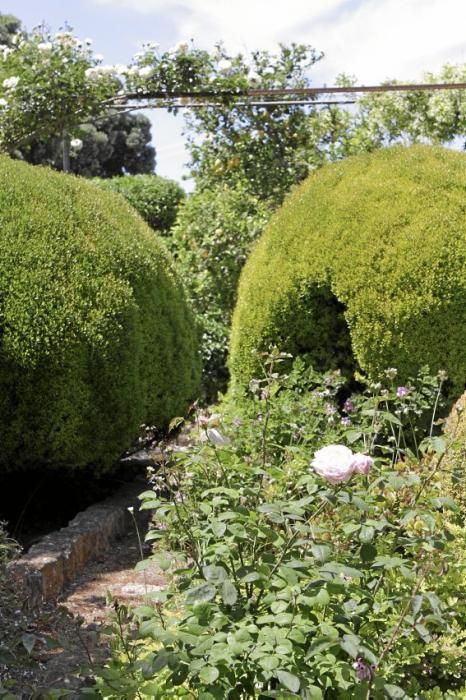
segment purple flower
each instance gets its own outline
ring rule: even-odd
[[[401,398],[407,395],[409,391],[407,387],[403,386],[399,386],[397,389],[396,393],[397,397]]]
[[[368,680],[370,681],[374,678],[376,669],[375,665],[370,665],[365,662],[361,657],[357,657],[352,666],[355,670],[357,678],[361,681]]]
[[[353,401],[349,398],[345,401],[343,408],[343,410],[347,413],[352,413],[354,410],[354,405]]]
[[[350,418],[348,417],[343,417],[341,420],[341,424],[346,427],[351,426],[352,424],[352,422]]]

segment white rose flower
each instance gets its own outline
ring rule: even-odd
[[[9,89],[15,89],[17,86],[20,80],[20,78],[15,76],[12,76],[12,77],[5,79],[2,84],[4,88]]]
[[[369,473],[372,468],[374,463],[372,458],[369,456],[361,453],[357,453],[353,455],[353,467],[354,473],[365,475]]]
[[[227,59],[221,59],[218,64],[218,70],[221,72],[225,72],[231,69],[232,65],[231,61]]]
[[[53,47],[53,44],[50,42],[42,42],[38,44],[37,48],[41,51],[51,51]]]
[[[317,451],[311,465],[316,472],[332,483],[337,484],[350,478],[354,470],[353,462],[354,456],[350,449],[342,445],[330,445]]]
[[[8,101],[3,98],[0,98],[0,108],[2,108],[6,107],[8,103],[6,102]]]
[[[90,38],[85,38],[84,41],[85,44],[89,46],[93,43],[93,40]]]
[[[177,53],[183,54],[187,53],[187,52],[189,48],[189,43],[185,42],[178,42],[175,47],[174,51]]]
[[[104,57],[102,54],[94,54],[94,59],[98,62],[99,62],[103,61]]]
[[[85,72],[85,77],[88,79],[93,80],[98,79],[99,75],[99,71],[95,68],[87,68]]]
[[[9,54],[13,52],[13,49],[9,47],[5,47],[1,49],[2,54],[2,58],[5,60],[8,56]]]
[[[260,82],[261,78],[261,76],[255,71],[250,71],[248,75],[248,78],[250,82]]]
[[[83,143],[81,139],[77,138],[73,138],[70,142],[70,146],[72,150],[76,151],[80,151],[83,147]]]
[[[153,72],[153,67],[149,66],[145,66],[141,68],[140,68],[138,72],[139,76],[142,77],[149,77]]]
[[[139,74],[139,68],[136,66],[132,66],[128,68],[127,73],[130,76],[134,76]]]
[[[105,75],[111,75],[116,73],[116,67],[112,65],[104,65],[102,66],[98,66],[96,69],[100,74]]]

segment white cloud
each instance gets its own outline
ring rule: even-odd
[[[437,71],[446,63],[466,63],[466,41],[464,31],[466,24],[466,3],[461,0],[95,0],[97,4],[130,9],[141,14],[142,29],[150,15],[156,28],[158,19],[168,20],[175,29],[172,36],[147,36],[146,40],[160,41],[165,49],[179,41],[193,38],[197,46],[207,48],[222,39],[228,50],[248,52],[257,49],[276,49],[278,42],[303,42],[325,52],[325,57],[312,71],[313,85],[332,84],[337,74],[342,72],[356,76],[360,84],[377,84],[389,78],[405,80],[420,80],[424,71]],[[185,159],[179,125],[166,132],[164,124],[166,150],[160,148],[159,157],[160,171],[168,176],[175,176]]]
[[[323,15],[345,5],[348,0],[289,0],[285,3],[281,0],[179,0],[175,2],[171,0],[94,0],[98,3],[115,7],[126,7],[146,15],[166,14],[176,22],[177,32],[176,40],[194,39],[197,45],[208,47],[221,40],[232,50],[253,50],[257,48],[274,48],[279,41],[289,41],[292,29],[302,21],[317,20]]]
[[[376,82],[389,78],[420,77],[424,70],[436,70],[445,62],[466,62],[466,42],[464,38],[464,27],[466,23],[466,4],[461,0],[286,0],[177,0],[93,0],[97,3],[115,7],[126,7],[145,15],[165,15],[171,19],[176,27],[176,34],[168,39],[169,43],[193,38],[197,46],[210,47],[219,40],[223,40],[228,49],[248,51],[260,48],[274,49],[278,42],[302,41],[324,51],[326,56],[315,75],[329,83],[340,72],[355,74],[359,80]],[[147,37],[158,41],[165,37]]]
[[[378,83],[388,78],[411,79],[421,78],[424,71],[430,70],[437,71],[445,62],[458,63],[466,61],[466,41],[464,31],[466,20],[466,4],[461,0],[363,0],[352,11],[351,6],[334,22],[317,24],[309,29],[309,36],[297,31],[296,40],[309,39],[311,34],[319,47],[324,49],[326,56],[319,73],[324,69],[326,77],[332,77],[342,71],[356,75],[359,81]]]

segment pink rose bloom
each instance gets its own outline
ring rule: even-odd
[[[369,473],[373,466],[373,459],[367,455],[361,453],[357,453],[353,455],[353,460],[352,464],[354,472],[359,474],[366,475]]]
[[[337,484],[350,478],[353,473],[354,467],[353,463],[354,455],[350,449],[341,445],[330,445],[317,451],[311,464],[315,471],[332,483]]]

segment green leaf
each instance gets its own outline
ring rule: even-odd
[[[217,590],[212,584],[208,583],[203,583],[193,588],[188,591],[186,597],[186,601],[188,604],[192,604],[196,602],[206,602],[212,600],[216,595]]]
[[[210,685],[218,679],[219,675],[219,671],[216,667],[212,666],[204,666],[199,673],[199,677],[202,682]]]
[[[383,568],[387,570],[400,567],[404,564],[404,560],[399,557],[378,556],[374,562],[372,567],[379,567]]]
[[[170,657],[170,653],[163,649],[159,651],[152,662],[152,669],[153,673],[156,673],[166,666]]]
[[[238,597],[238,593],[236,587],[231,581],[227,580],[222,582],[220,589],[221,595],[223,600],[226,605],[234,605],[237,601]]]
[[[183,684],[189,674],[190,669],[188,665],[182,662],[172,673],[169,680],[174,686],[178,686]]]
[[[422,624],[417,624],[414,626],[419,635],[425,643],[426,643],[430,642],[432,638],[430,633],[426,626]]]
[[[292,692],[297,693],[300,688],[300,682],[299,678],[295,675],[287,671],[279,671],[275,674],[279,681],[284,687]]]
[[[207,566],[203,567],[202,571],[204,576],[207,581],[210,581],[215,583],[219,583],[226,580],[227,576],[227,572],[223,567],[211,565],[212,566]]]
[[[266,671],[272,671],[278,667],[282,661],[279,657],[273,656],[263,656],[258,662],[261,667]]]
[[[211,528],[214,535],[219,538],[223,537],[225,533],[226,529],[226,525],[224,522],[214,521],[213,521],[211,525]]]
[[[270,607],[272,613],[277,614],[283,612],[284,612],[288,609],[289,603],[288,601],[282,600],[277,600],[272,603]]]
[[[360,552],[360,556],[362,561],[366,563],[374,560],[377,555],[377,551],[376,547],[372,544],[368,543],[361,544]]]
[[[350,656],[354,659],[358,656],[359,652],[359,645],[360,641],[359,638],[354,635],[350,635],[346,634],[343,638],[340,643],[341,648]]]
[[[402,688],[398,686],[390,684],[384,684],[384,691],[387,697],[395,699],[405,699],[409,697]]]
[[[275,616],[275,624],[279,626],[284,626],[288,625],[292,622],[293,618],[294,617],[292,613],[283,612]]]
[[[172,431],[177,428],[184,423],[184,418],[182,417],[175,417],[170,421],[168,429],[169,434]]]
[[[24,647],[29,655],[31,654],[36,642],[39,641],[39,637],[33,634],[29,633],[23,633],[21,637],[21,642]]]
[[[295,642],[299,644],[303,644],[306,642],[306,638],[304,634],[301,630],[297,628],[293,628],[288,634],[288,638]]]
[[[375,534],[375,530],[374,528],[370,526],[364,525],[361,529],[360,533],[359,534],[359,541],[362,543],[368,543],[372,542],[373,539]]]
[[[423,595],[416,595],[412,598],[411,603],[413,614],[416,616],[419,612],[422,606],[422,604],[424,597]]]
[[[352,444],[361,438],[363,434],[362,432],[355,430],[348,430],[345,434],[346,441],[350,444]]]
[[[331,555],[331,550],[329,546],[325,545],[317,545],[315,544],[311,546],[311,551],[313,555],[315,560],[320,563],[323,563],[327,561]]]
[[[345,577],[348,579],[359,578],[363,577],[363,573],[359,570],[352,567],[345,566],[337,562],[329,562],[320,569],[320,572],[322,575],[327,574],[332,574]]]
[[[439,436],[436,436],[431,439],[431,445],[433,449],[436,453],[440,455],[445,453],[447,448],[447,444],[445,439]]]
[[[260,580],[264,578],[260,573],[254,571],[249,573],[242,577],[242,581],[246,583],[251,583]]]

